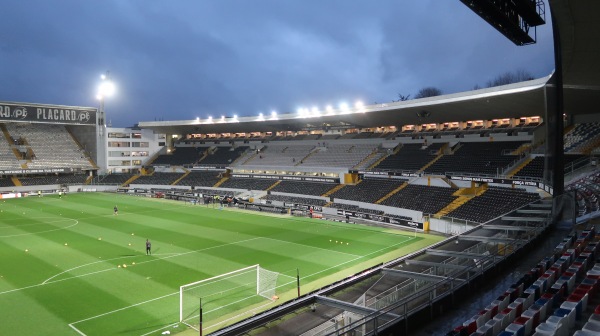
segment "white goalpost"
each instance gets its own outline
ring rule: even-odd
[[[180,312],[179,317],[180,322],[193,327],[188,321],[200,317],[200,324],[202,321],[200,299],[203,307],[207,302],[217,307],[212,309],[217,310],[229,305],[235,306],[239,302],[258,296],[271,300],[276,300],[276,290],[279,273],[267,270],[257,264],[199,281],[180,286],[179,297],[179,308]]]

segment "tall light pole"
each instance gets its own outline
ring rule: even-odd
[[[104,107],[105,103],[105,98],[114,95],[115,91],[115,86],[110,77],[110,73],[108,70],[105,74],[101,75],[101,82],[98,88],[97,98],[100,102],[99,115],[100,113],[99,120],[99,126],[105,126],[105,111]]]
[[[105,117],[105,98],[114,95],[115,91],[115,86],[110,77],[109,70],[105,74],[101,75],[101,81],[98,88],[97,98],[100,103],[97,119],[97,126],[98,140],[97,145],[98,151],[96,154],[96,162],[99,164],[101,172],[108,168],[107,161],[107,135],[105,131],[106,126]]]

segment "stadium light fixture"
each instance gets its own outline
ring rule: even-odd
[[[339,107],[342,112],[343,113],[347,113],[349,112],[349,108],[348,104],[343,102],[344,103],[341,103]]]
[[[99,115],[98,119],[102,120],[101,124],[106,126],[105,119],[106,121],[105,112],[105,98],[114,95],[116,89],[114,84],[110,78],[108,70],[106,73],[101,75],[101,82],[98,88],[98,91],[96,97],[99,101],[99,109],[98,111]],[[99,124],[99,128],[98,132],[99,136],[103,136],[103,130]]]
[[[317,108],[316,106],[312,108],[312,116],[318,117],[322,115],[321,114],[318,108],[318,106]]]
[[[222,115],[220,121],[218,122],[225,122],[225,117],[226,116]]]
[[[114,83],[108,79],[106,79],[99,85],[98,94],[99,99],[105,99],[103,98],[108,97],[113,96],[116,90]]]
[[[364,110],[364,105],[362,101],[358,101],[355,103],[355,107],[358,111],[359,112],[364,112],[362,113],[366,112]]]
[[[261,113],[260,112],[257,120],[260,121],[264,121],[264,119],[265,121],[264,116],[262,112]]]
[[[277,112],[275,111],[271,111],[271,119],[273,120],[277,120]]]
[[[327,113],[327,115],[333,115],[334,113],[333,107],[331,105],[327,105],[326,109]]]
[[[213,121],[212,116],[209,115],[207,119],[207,123],[213,123]]]

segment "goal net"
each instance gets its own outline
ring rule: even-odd
[[[276,299],[276,290],[279,273],[263,269],[258,264],[192,283],[180,286],[180,321],[191,327],[197,326],[202,307],[202,313],[205,317],[205,321],[224,316],[266,299],[272,300]]]

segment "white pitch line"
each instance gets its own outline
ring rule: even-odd
[[[175,295],[179,295],[179,292],[175,292],[173,293],[167,294],[159,297],[148,300],[131,305],[107,312],[75,322],[70,323],[70,325],[74,325],[79,323],[98,318],[104,316],[108,315],[131,308],[144,304],[162,299],[171,296]]]
[[[79,224],[79,221],[75,219],[68,218],[64,217],[69,220],[75,221],[75,223],[69,226],[63,228],[59,228],[55,229],[42,231],[38,232],[28,233],[19,234],[9,235],[4,235],[0,236],[0,238],[5,238],[21,236],[32,235],[43,233],[51,232],[55,231],[64,230],[70,228]]]
[[[313,246],[299,243],[283,240],[272,238],[266,237],[262,237],[260,238],[265,239],[272,240],[285,243],[298,245],[315,249],[323,250],[329,252],[335,252],[335,253],[348,255],[354,257],[361,257],[361,256],[349,253],[334,250]]]
[[[6,294],[23,290],[37,287],[51,284],[77,278],[113,270],[118,270],[118,268],[111,268],[105,270],[97,271],[89,273],[71,277],[53,281],[51,282],[45,282],[38,284],[22,287],[0,292],[0,295]],[[183,255],[200,252],[230,245],[233,245],[261,238],[262,237],[255,237],[253,238],[247,239],[230,243],[218,245],[198,250],[190,251],[155,259],[139,262],[137,265],[150,262],[161,261],[165,259],[176,257]],[[127,258],[132,258],[130,257],[122,257],[114,259]],[[135,255],[131,257],[136,257]],[[109,260],[114,260],[113,258]]]
[[[68,324],[69,328],[70,327],[75,331],[82,336],[88,336],[82,332],[71,324]]]
[[[341,263],[303,277],[300,279],[306,279],[314,276],[328,270],[335,268],[345,264],[378,252],[397,245],[402,244],[411,240],[415,237],[409,237],[403,241],[372,252],[364,256],[357,256],[357,258]],[[224,321],[219,322],[215,324],[206,326],[207,330],[215,327],[219,325],[227,322],[230,320],[237,318],[238,317],[232,317]],[[165,329],[173,325],[178,324],[176,323],[152,331],[140,336],[146,336],[157,331]],[[270,304],[266,304],[248,312],[252,312],[265,306],[267,306]],[[210,311],[206,312],[206,314],[219,309],[221,308],[217,308]],[[282,273],[281,273],[281,275],[288,276]],[[199,316],[194,316],[194,318]]]
[[[131,258],[131,256],[123,256],[125,257],[121,257],[103,260],[97,261],[90,263],[85,264],[65,270],[65,271],[58,273],[51,277],[43,281],[41,284],[51,283],[60,281],[65,280],[63,279],[56,281],[51,281],[52,279],[61,275],[68,272],[84,267],[99,263],[104,263],[110,261],[128,258]],[[115,269],[113,268],[109,269],[103,270],[101,271],[97,271],[89,274],[93,274],[105,271]],[[84,274],[88,276],[88,273]]]
[[[70,218],[66,218],[45,217],[33,217],[35,218],[30,218],[28,219],[38,220],[47,218],[56,219],[58,220],[45,221],[42,223],[23,224],[11,226],[0,226],[0,229],[20,228],[25,227],[55,223],[63,222],[65,219],[70,220],[74,220]],[[22,219],[16,219],[13,221],[22,221]]]
[[[404,241],[385,247],[367,254],[350,260],[339,264],[314,273],[304,277],[301,277],[301,279],[305,279],[321,273],[326,271],[340,266],[354,261],[358,259],[363,258],[381,251],[404,243],[410,240],[414,239],[414,237],[411,237]]]
[[[139,336],[146,336],[154,333],[158,331],[162,330],[175,326],[179,324],[179,322],[175,322],[177,323],[170,324],[160,328],[141,335]]]
[[[378,252],[387,249],[414,239],[414,237],[410,237],[403,241],[383,248],[372,252],[366,255],[357,257],[348,261],[341,263],[300,278],[302,279],[306,279],[331,269],[336,268],[343,265]],[[113,313],[143,304],[158,300],[171,295],[179,294],[179,292],[175,292],[161,297],[149,300],[136,304],[113,311],[102,314],[72,323],[69,325],[73,325],[99,317],[105,316]],[[162,330],[178,324],[177,322],[146,333],[140,336],[146,336],[160,330]],[[222,323],[214,324],[216,325],[207,326],[208,329]],[[208,313],[220,309],[218,308],[213,310],[205,312]],[[265,237],[255,237],[254,239],[263,238],[267,238]],[[87,336],[83,334],[82,334],[82,336]],[[288,276],[283,274],[281,275]],[[242,299],[241,301],[246,299]]]

